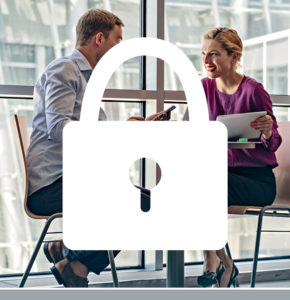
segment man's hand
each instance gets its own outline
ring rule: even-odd
[[[256,121],[251,123],[251,127],[262,132],[263,136],[265,139],[269,139],[272,135],[272,131],[273,121],[271,116],[267,115],[266,116],[256,119]]]
[[[164,111],[160,111],[162,112],[156,113],[146,118],[146,121],[154,121],[167,120],[168,118],[167,113]],[[170,119],[170,116],[169,117]]]
[[[127,121],[144,121],[145,120],[144,117],[135,116],[131,116]]]

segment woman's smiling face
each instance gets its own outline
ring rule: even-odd
[[[220,43],[215,40],[211,39],[204,39],[202,49],[202,60],[207,73],[210,78],[216,78],[225,76],[230,73],[234,70],[235,62],[234,57],[235,59],[235,54],[228,55],[227,51],[220,45]]]

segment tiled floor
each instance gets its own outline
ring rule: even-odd
[[[289,294],[290,292],[290,280],[285,280],[281,281],[275,281],[263,282],[259,282],[256,284],[256,288],[289,288]],[[248,284],[241,284],[240,287],[243,288],[248,288],[251,286]]]
[[[258,267],[256,288],[290,288],[290,260],[278,260],[274,261],[264,261],[258,264]],[[136,270],[118,271],[118,276],[121,287],[140,287],[144,288],[151,287],[166,287],[166,268],[161,271],[152,271]],[[55,279],[50,273],[46,275],[30,275],[25,286],[25,287],[46,288],[60,288]],[[202,273],[202,266],[200,265],[185,266],[185,287],[197,287],[197,276]],[[112,279],[111,272],[107,271],[102,273],[99,277],[94,274],[89,274],[90,287],[112,287]],[[249,288],[251,284],[249,284],[252,265],[250,262],[239,263],[238,266],[240,273],[239,277],[240,287],[243,288]],[[21,278],[19,277],[0,277],[0,288],[17,288]]]
[[[145,272],[119,271],[118,275],[121,287],[132,287],[136,288],[140,287],[144,288],[149,287],[166,287],[166,271]],[[56,281],[53,276],[49,274],[50,275],[36,275],[30,276],[26,283],[25,287],[30,288],[34,287],[37,288],[61,288],[62,286],[58,285]],[[97,276],[93,274],[89,275],[90,288],[99,287],[112,287],[112,278],[110,272],[104,272],[101,276]],[[278,280],[280,281],[275,281],[257,282],[256,285],[257,288],[290,288],[290,280]],[[2,277],[0,280],[0,288],[17,288],[20,281],[20,277]],[[196,276],[187,276],[186,274],[185,287],[197,287]],[[248,283],[240,283],[240,288],[250,288],[250,284]],[[245,279],[241,278],[241,282],[245,282]]]

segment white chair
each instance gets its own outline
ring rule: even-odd
[[[265,207],[251,206],[241,206],[233,205],[228,208],[228,213],[238,215],[258,215],[258,221],[256,239],[251,280],[251,287],[255,287],[256,276],[260,243],[261,233],[264,232],[288,232],[290,231],[276,230],[262,230],[262,222],[264,216],[277,217],[283,217],[290,218],[290,122],[281,122],[278,124],[279,128],[279,132],[282,138],[282,143],[276,152],[276,155],[279,166],[274,169],[276,180],[276,186],[277,192],[275,200],[273,204]],[[227,246],[227,251],[230,257],[229,249]]]

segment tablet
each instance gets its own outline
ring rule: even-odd
[[[230,140],[234,140],[240,138],[256,139],[260,137],[261,132],[251,127],[251,123],[255,121],[258,118],[265,116],[268,113],[265,111],[261,111],[257,112],[254,112],[237,114],[225,115],[221,115],[217,116],[216,120],[221,122],[227,127],[228,133],[228,139]]]

